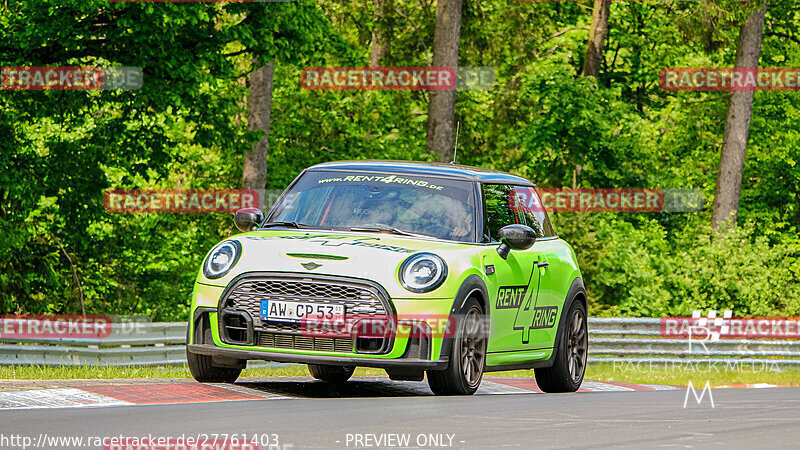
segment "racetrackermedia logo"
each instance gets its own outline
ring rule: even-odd
[[[143,85],[143,74],[141,69],[137,67],[53,67],[0,67],[0,90],[137,90]]]
[[[301,72],[300,84],[302,88],[311,90],[444,90],[489,89],[494,86],[496,79],[496,72],[490,67],[439,67],[407,66],[343,67],[323,66],[321,67],[306,67]]]
[[[669,317],[660,319],[660,336],[667,338],[682,338],[700,340],[706,340],[713,342],[723,339],[800,339],[800,319],[792,317],[734,317],[729,309],[725,311],[721,317],[712,309],[705,318],[701,316],[701,311],[693,311],[693,317]]]
[[[510,209],[515,212],[526,212],[535,213],[544,211],[553,212],[685,212],[701,210],[704,204],[703,194],[699,190],[685,189],[595,189],[589,188],[569,189],[547,188],[513,188],[509,195],[508,200]]]
[[[660,85],[663,90],[671,91],[800,91],[800,68],[664,68],[660,74]]]
[[[708,392],[709,398],[710,403],[712,408],[715,408],[715,404],[713,399],[712,388],[711,390],[710,380],[707,380],[705,385],[699,396],[696,391],[694,386],[690,380],[688,386],[686,392],[683,408],[687,408],[690,393],[693,395],[698,405],[701,404],[706,392]]]
[[[110,213],[231,213],[244,208],[259,208],[259,193],[255,190],[110,190],[105,192],[103,201],[105,210]]]

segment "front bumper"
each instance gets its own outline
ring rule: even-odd
[[[384,359],[365,357],[326,356],[303,354],[291,354],[274,351],[259,351],[225,348],[207,344],[191,344],[186,347],[191,352],[197,354],[247,360],[262,360],[287,363],[314,364],[369,367],[382,368],[410,368],[424,370],[430,370],[445,369],[448,364],[448,357],[435,361],[413,358]]]
[[[448,362],[445,342],[450,340],[442,334],[433,333],[428,339],[414,338],[406,332],[398,332],[386,348],[374,353],[317,350],[293,348],[278,348],[256,344],[257,340],[246,344],[231,342],[225,334],[220,324],[222,310],[220,302],[227,298],[232,283],[227,287],[196,283],[192,300],[189,340],[189,352],[230,358],[317,364],[352,365],[383,368],[392,367],[413,367],[427,370],[446,367]],[[412,321],[416,323],[428,321],[431,329],[438,331],[452,310],[454,298],[391,299],[387,297],[388,305],[398,322]],[[251,323],[249,333],[255,334]],[[261,325],[260,320],[256,320],[256,328]],[[194,330],[205,326],[209,330]]]

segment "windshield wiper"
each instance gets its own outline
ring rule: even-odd
[[[422,236],[418,234],[411,233],[386,225],[374,225],[370,226],[356,227],[351,227],[349,231],[374,232],[387,232],[400,235],[407,236]]]
[[[261,228],[266,228],[280,226],[291,227],[300,229],[301,228],[313,228],[312,226],[305,224],[292,221],[279,221],[277,222],[268,222],[261,226]]]

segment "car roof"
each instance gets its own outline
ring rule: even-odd
[[[307,171],[342,171],[373,172],[453,178],[492,184],[509,184],[527,186],[536,186],[531,182],[521,177],[493,170],[469,166],[432,162],[400,161],[368,160],[343,161],[323,163],[310,167]]]

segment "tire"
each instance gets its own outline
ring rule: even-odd
[[[242,370],[241,368],[230,368],[214,366],[212,362],[213,357],[206,355],[194,354],[187,349],[186,354],[190,372],[194,379],[199,382],[222,383],[234,383],[239,376]]]
[[[588,349],[588,330],[586,309],[582,303],[575,299],[570,308],[561,335],[556,357],[553,366],[546,368],[535,368],[535,380],[542,391],[549,393],[576,392],[581,385],[585,372]]]
[[[350,379],[354,372],[355,366],[336,366],[326,365],[308,364],[309,371],[313,377],[319,380],[332,383],[343,383]]]
[[[428,384],[435,395],[471,395],[475,393],[480,385],[485,367],[487,338],[484,325],[484,311],[476,299],[470,298],[466,303],[458,323],[448,366],[445,370],[427,371]]]

